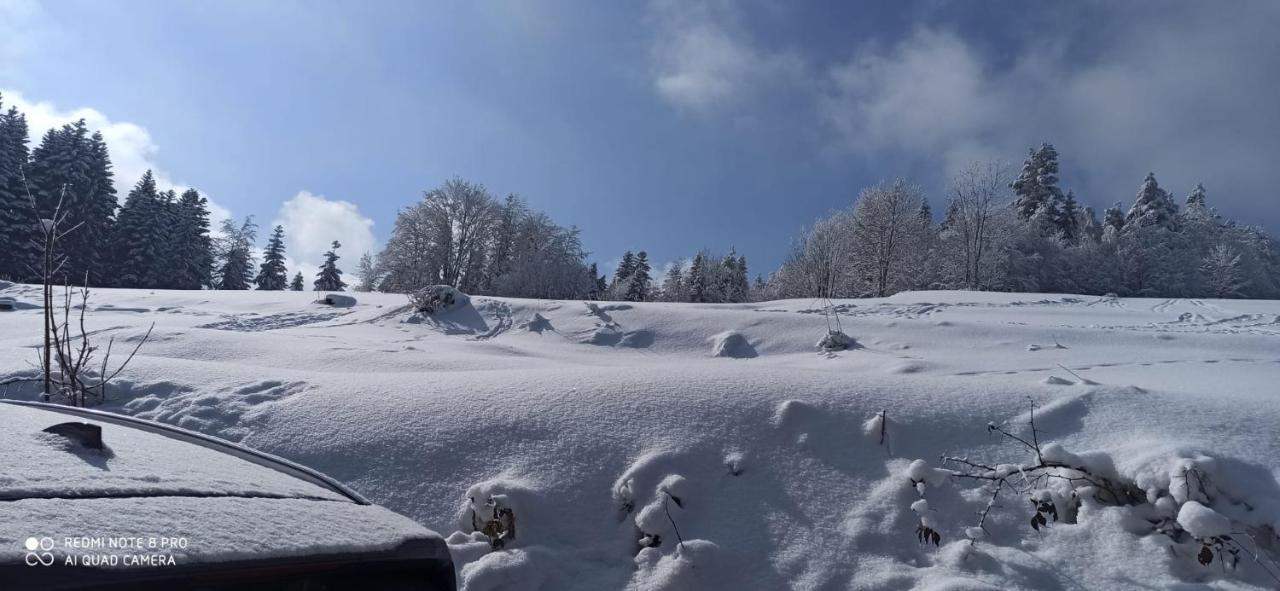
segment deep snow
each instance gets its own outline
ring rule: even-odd
[[[470,305],[437,316],[415,315],[403,295],[359,293],[354,307],[326,307],[308,293],[94,290],[89,328],[134,340],[155,320],[156,330],[104,407],[236,440],[326,472],[381,504],[448,535],[465,589],[563,589],[1162,588],[1188,582],[1219,588],[1271,588],[1278,584],[1245,559],[1237,572],[1204,566],[1160,534],[1144,535],[1132,508],[1085,505],[1076,524],[1055,523],[1037,532],[1026,525],[1034,507],[1010,494],[979,531],[973,527],[990,494],[937,471],[941,454],[1012,464],[1028,461],[1025,452],[987,433],[988,422],[1018,428],[1034,402],[1040,437],[1065,456],[1095,461],[1152,491],[1177,489],[1168,479],[1183,465],[1205,466],[1221,495],[1211,509],[1251,523],[1280,525],[1280,302],[1098,298],[1069,295],[917,292],[880,299],[839,301],[843,329],[861,348],[823,353],[814,346],[828,331],[820,304],[800,300],[732,305],[585,302],[472,297]],[[0,373],[30,371],[41,321],[38,309],[0,312]],[[500,552],[473,531],[472,498],[512,509],[518,535]],[[1196,526],[1221,527],[1216,518],[1172,497]],[[920,513],[942,536],[939,546],[916,541]],[[38,302],[39,287],[18,285],[0,291],[27,304]],[[925,474],[924,506],[910,476]],[[31,389],[11,387],[4,396],[32,399]]]

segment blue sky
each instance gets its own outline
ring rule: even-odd
[[[1095,208],[1130,200],[1149,169],[1179,198],[1204,181],[1211,201],[1226,215],[1280,230],[1275,158],[1280,154],[1280,3],[830,2],[659,0],[644,2],[305,2],[59,1],[0,0],[0,89],[50,124],[78,114],[107,130],[121,177],[152,165],[173,185],[198,187],[231,215],[287,224],[297,263],[312,266],[333,237],[348,243],[348,262],[386,237],[397,210],[452,175],[484,183],[495,194],[517,193],[562,223],[578,225],[593,259],[608,267],[626,249],[646,249],[659,264],[704,248],[725,252],[731,245],[748,256],[752,272],[768,273],[780,263],[792,238],[817,217],[851,203],[862,186],[902,176],[920,183],[940,211],[948,176],[971,159],[997,158],[1019,163],[1028,146],[1052,140],[1061,152],[1064,185]],[[117,178],[123,193],[135,178]]]

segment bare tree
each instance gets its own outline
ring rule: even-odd
[[[483,186],[455,178],[424,195],[424,203],[435,231],[436,241],[442,249],[445,256],[441,276],[442,283],[459,288],[470,288],[469,283],[480,280],[479,272],[483,264],[485,245],[497,214],[496,203]]]
[[[962,256],[961,278],[966,289],[981,289],[987,286],[987,270],[993,263],[995,235],[999,227],[997,220],[998,209],[1008,202],[1011,198],[1008,192],[1010,171],[1006,164],[993,162],[974,162],[959,173],[951,182],[949,203],[945,223],[953,241],[959,243],[959,248],[951,254]]]
[[[896,180],[865,189],[856,202],[853,211],[854,238],[851,245],[854,257],[855,280],[862,284],[869,294],[879,297],[889,295],[906,281],[902,263],[909,250],[910,242],[919,233],[913,231],[923,199],[921,189],[902,180]]]

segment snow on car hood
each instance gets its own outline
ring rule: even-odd
[[[0,404],[0,431],[4,436],[0,449],[0,499],[165,496],[287,497],[343,501],[351,500],[332,490],[222,452],[122,425],[28,407]],[[46,427],[65,422],[85,422],[101,426],[105,447],[102,451],[86,448],[61,436],[43,432]]]
[[[22,561],[27,538],[47,543],[36,552],[47,552],[62,566],[70,555],[81,563],[86,555],[139,556],[163,561],[159,565],[184,565],[281,557],[379,551],[393,548],[408,540],[439,536],[411,520],[379,506],[298,499],[222,497],[206,498],[178,497],[150,497],[146,498],[36,499],[7,502],[0,506],[0,563]],[[131,567],[128,561],[106,566]]]

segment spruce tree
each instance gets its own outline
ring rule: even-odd
[[[669,268],[663,281],[662,288],[662,296],[665,301],[674,302],[686,301],[685,285],[682,267],[683,261],[677,260]]]
[[[634,272],[635,268],[635,255],[629,250],[625,252],[615,271],[613,282],[614,289],[623,291],[625,293],[630,278]]]
[[[1171,230],[1176,228],[1177,208],[1170,195],[1160,187],[1153,173],[1149,173],[1140,188],[1133,205],[1125,217],[1125,229],[1142,226],[1156,226]]]
[[[650,274],[651,268],[648,262],[646,251],[640,251],[634,256],[632,269],[626,285],[625,300],[630,301],[646,301],[651,278]]]
[[[248,215],[238,228],[229,220],[223,220],[222,234],[217,243],[217,290],[248,290],[251,284],[253,259],[252,248],[256,238],[257,225],[253,221],[253,217]]]
[[[269,239],[262,264],[254,282],[259,290],[285,290],[288,282],[287,272],[284,261],[285,247],[283,241],[284,231],[282,225],[277,225]]]
[[[341,279],[342,271],[336,267],[336,262],[340,257],[336,253],[337,249],[342,245],[336,240],[332,242],[331,250],[325,252],[325,260],[321,267],[314,285],[315,290],[320,291],[343,291],[346,285]]]
[[[294,276],[290,284],[290,290],[295,291],[304,291],[304,280],[303,276],[301,272],[297,272]]]
[[[1016,195],[1015,208],[1022,219],[1029,219],[1042,207],[1047,203],[1051,204],[1049,212],[1056,213],[1063,198],[1061,190],[1057,187],[1059,166],[1057,152],[1051,144],[1045,143],[1038,150],[1032,149],[1024,163],[1021,173],[1010,185]]]
[[[24,170],[29,159],[28,140],[28,127],[25,116],[13,107],[6,112],[0,110],[0,243],[4,245],[4,252],[0,259],[0,277],[15,280],[25,280],[34,278],[33,270],[39,265],[40,249],[37,243],[38,218],[28,198]],[[0,100],[0,109],[4,106]]]
[[[105,275],[103,267],[107,261],[101,250],[111,232],[116,199],[105,142],[99,134],[90,135],[84,119],[47,132],[38,147],[32,151],[28,178],[42,217],[50,217],[56,207],[64,215],[66,228],[74,228],[58,244],[67,261],[59,273],[59,279],[75,283],[83,282],[88,271],[90,284],[100,284]]]
[[[209,233],[209,213],[207,207],[207,200],[194,189],[186,189],[177,202],[173,237],[174,277],[173,284],[174,289],[194,290],[213,286],[211,274],[214,262],[213,246]]]
[[[1058,218],[1056,222],[1057,229],[1061,237],[1069,244],[1074,244],[1078,242],[1080,237],[1080,209],[1072,191],[1068,191],[1058,212]]]
[[[703,252],[699,252],[694,257],[686,274],[686,287],[685,291],[690,302],[701,303],[708,301],[707,296],[708,286],[707,282],[708,276],[707,261]]]
[[[161,198],[157,190],[152,172],[148,170],[129,193],[122,209],[113,235],[112,250],[114,261],[114,284],[119,287],[134,288],[154,288],[153,280],[159,265],[162,245],[158,225],[161,219]]]

